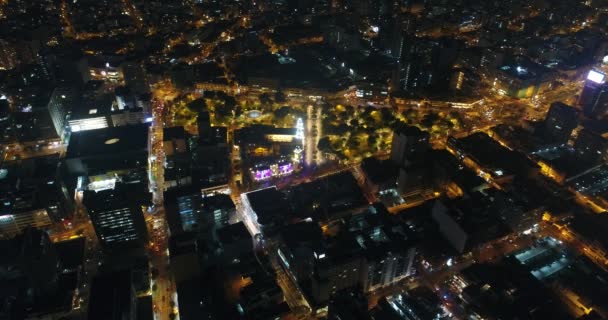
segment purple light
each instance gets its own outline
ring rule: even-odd
[[[262,170],[257,170],[256,169],[254,178],[257,182],[258,181],[270,178],[272,175],[272,173],[270,169],[266,169]]]
[[[288,174],[292,172],[293,172],[293,164],[291,163],[287,163],[289,164],[279,166],[279,174]]]

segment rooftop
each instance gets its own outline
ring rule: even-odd
[[[251,239],[251,236],[244,223],[242,222],[226,226],[218,230],[217,232],[219,240],[222,244],[229,244],[243,240],[247,239]]]
[[[95,320],[121,320],[127,318],[130,313],[135,311],[131,310],[134,291],[131,284],[131,272],[128,270],[123,271],[99,275],[93,279],[89,301],[88,319]]]
[[[116,156],[123,153],[130,153],[134,151],[138,151],[147,150],[148,142],[148,124],[138,124],[118,127],[113,127],[72,133],[70,139],[66,157],[68,158],[90,157],[94,157],[98,155],[104,155],[102,156],[112,155]]]

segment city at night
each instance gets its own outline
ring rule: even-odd
[[[608,320],[608,0],[0,0],[0,320]]]

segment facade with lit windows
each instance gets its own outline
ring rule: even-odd
[[[8,214],[0,215],[0,238],[11,238],[23,232],[27,228],[31,227],[41,229],[51,226],[51,220],[45,208],[31,211],[14,214]]]
[[[116,184],[114,188],[97,191],[88,190],[84,191],[83,202],[87,210],[99,240],[103,248],[107,252],[112,252],[126,248],[142,248],[147,241],[147,232],[142,210],[142,206],[150,202],[150,196],[143,184]]]

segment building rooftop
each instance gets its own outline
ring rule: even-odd
[[[297,247],[300,246],[306,247],[314,252],[324,252],[324,240],[322,231],[318,224],[314,222],[301,222],[299,223],[291,224],[281,228],[280,235],[286,246],[293,250]]]
[[[93,279],[89,301],[88,316],[87,318],[93,320],[119,320],[128,319],[130,314],[136,312],[130,308],[135,307],[131,302],[135,299],[131,281],[131,272],[128,270],[123,271],[99,275]]]
[[[263,189],[247,193],[246,196],[248,199],[251,208],[257,216],[258,222],[262,225],[269,224],[276,216],[288,216],[291,211],[288,203],[285,198],[285,195],[274,187]]]
[[[224,245],[229,244],[240,241],[244,239],[251,239],[251,236],[244,223],[240,222],[235,224],[229,225],[222,228],[217,231],[219,241]]]
[[[597,244],[605,250],[608,250],[608,228],[608,215],[604,214],[594,214],[584,213],[580,213],[575,215],[570,225],[571,229],[585,240],[588,242]]]
[[[163,128],[163,141],[169,141],[174,139],[178,140],[179,139],[186,139],[187,135],[185,130],[183,126],[179,126],[175,127]]]
[[[311,182],[298,185],[285,190],[288,199],[293,208],[295,214],[301,218],[306,218],[310,217],[317,221],[325,222],[334,220],[353,212],[365,208],[369,204],[353,175],[349,172],[343,172],[321,178]]]
[[[468,285],[463,291],[463,299],[468,302],[470,309],[484,317],[510,319],[569,319],[567,312],[556,300],[558,299],[525,269],[516,267],[510,264],[497,263],[499,264],[474,264],[462,271],[463,276]],[[506,278],[504,274],[510,274]]]
[[[507,235],[511,232],[508,226],[501,220],[497,207],[496,198],[490,194],[484,194],[480,192],[472,192],[469,197],[452,200],[437,200],[434,206],[445,208],[445,213],[452,218],[467,235],[466,246],[472,248]]]
[[[72,133],[70,139],[66,157],[69,158],[90,157],[94,157],[98,155],[116,155],[124,153],[131,153],[135,151],[147,150],[148,142],[148,124],[138,124],[118,127],[113,127]]]
[[[502,145],[483,132],[479,132],[460,139],[449,138],[448,144],[460,150],[470,157],[482,167],[488,173],[495,177],[514,175],[520,175],[524,176],[530,173],[530,171],[539,168],[536,164],[529,160],[526,155],[516,151],[512,151]]]
[[[86,237],[79,237],[77,238],[65,241],[56,242],[55,246],[61,265],[64,270],[73,270],[83,265],[84,261],[84,257]]]
[[[528,80],[536,78],[541,76],[547,72],[546,68],[531,61],[521,56],[520,56],[507,63],[499,66],[499,70],[504,73],[512,77],[517,78],[521,80]]]

